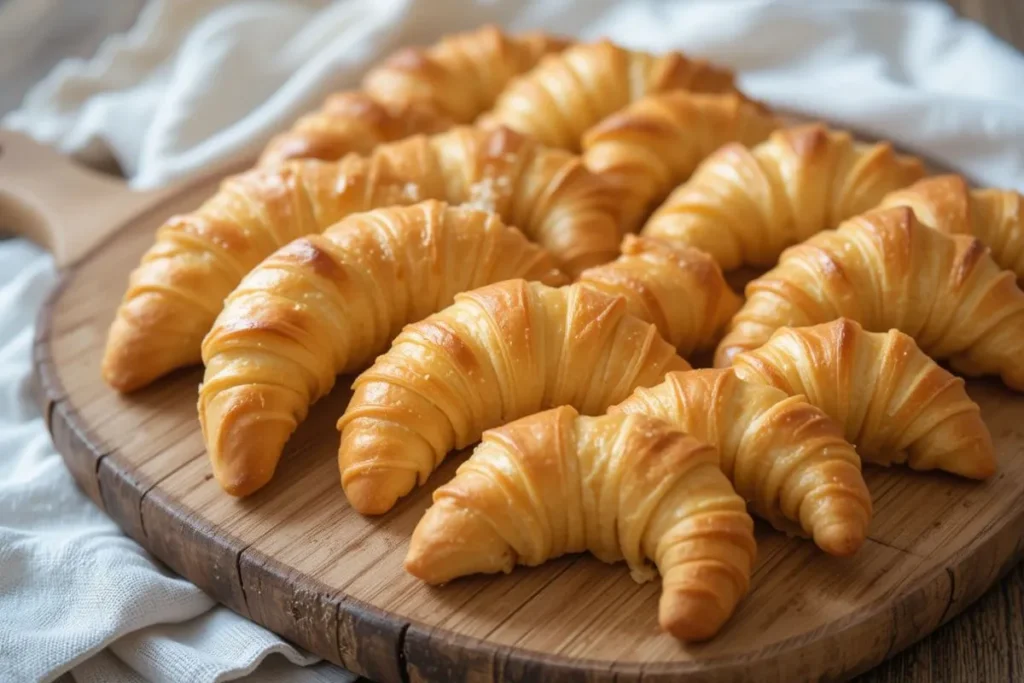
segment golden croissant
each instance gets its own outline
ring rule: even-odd
[[[431,137],[418,136],[376,148],[368,157],[351,155],[336,164],[312,160],[289,162],[275,169],[259,169],[225,180],[219,192],[194,212],[169,219],[158,231],[157,239],[130,278],[129,287],[109,334],[103,365],[105,381],[123,392],[139,388],[173,369],[200,362],[200,343],[224,305],[223,301],[249,271],[278,248],[302,236],[318,233],[349,214],[392,205],[406,205],[432,198],[492,210],[553,253],[561,266],[573,273],[616,257],[620,236],[615,198],[601,179],[584,170],[579,158],[561,150],[549,150],[511,131],[462,127]]]
[[[938,360],[947,359],[955,371],[971,376],[999,375],[1009,387],[1024,391],[1024,296],[1011,272],[1000,269],[982,243],[966,235],[949,236],[922,225],[908,207],[870,211],[784,252],[778,266],[746,286],[747,299],[715,353],[717,366],[728,365],[736,354],[765,344],[777,328],[809,326],[843,317],[859,322],[866,330],[879,332],[897,328],[912,337],[924,353]]]
[[[387,352],[355,380],[353,397],[337,426],[342,433],[339,455],[342,485],[352,507],[365,514],[380,514],[425,480],[450,451],[479,441],[483,431],[547,408],[570,405],[586,414],[599,414],[628,395],[635,387],[656,384],[668,370],[690,368],[652,326],[628,314],[626,301],[576,284],[558,289],[523,280],[512,280],[456,295],[454,305],[404,329]]]
[[[749,501],[754,512],[781,530],[809,535],[822,550],[839,557],[852,554],[863,544],[872,513],[871,499],[861,473],[860,459],[852,446],[844,440],[841,430],[822,410],[776,388],[741,380],[731,368],[669,373],[663,383],[648,389],[641,388],[611,411],[660,418],[697,438],[719,448],[722,468],[742,497]]]
[[[1024,196],[1012,190],[989,189],[971,190],[964,178],[956,175],[946,175],[926,179],[884,197],[881,207],[907,206],[913,210],[920,221],[947,234],[965,234],[974,236],[991,249],[993,258],[1000,267],[1014,272],[1019,282],[1024,284]]]
[[[856,322],[842,318],[833,322],[809,327],[779,329],[764,346],[734,358],[735,373],[745,380],[772,385],[791,395],[802,395],[844,427],[846,439],[857,446],[858,453],[865,461],[886,466],[904,463],[917,470],[940,469],[977,480],[993,475],[996,466],[991,437],[977,406],[966,393],[963,380],[950,374],[921,351],[911,337],[894,329],[886,333],[867,332]]]
[[[591,171],[596,172],[625,189],[625,221],[631,228],[644,218],[656,203],[662,202],[671,190],[689,178],[701,161],[726,143],[735,141],[747,147],[762,142],[778,125],[778,121],[767,109],[737,93],[721,94],[702,94],[679,90],[647,96],[608,117],[586,132],[582,142],[584,163]]]
[[[700,92],[734,92],[734,78],[731,71],[710,64],[703,60],[690,59],[676,51],[659,56],[623,48],[605,40],[596,43],[574,45],[555,55],[545,56],[534,69],[512,80],[504,92],[499,95],[493,109],[480,120],[483,125],[502,124],[533,137],[546,145],[579,151],[584,131],[644,95],[678,89]]]
[[[310,405],[332,389],[336,375],[366,367],[406,325],[450,305],[458,292],[517,277],[558,285],[567,282],[549,255],[512,228],[505,227],[494,214],[430,201],[408,207],[394,207],[350,216],[323,233],[301,238],[274,253],[247,275],[230,297],[202,346],[206,372],[199,396],[199,414],[214,473],[222,487],[233,495],[247,495],[269,482],[287,439],[307,414]]]
[[[752,521],[742,501],[720,469],[716,449],[657,420],[637,415],[580,416],[568,406],[530,416],[484,434],[483,440],[453,479],[434,492],[433,503],[415,529],[405,562],[406,571],[434,585],[468,574],[510,572],[515,564],[534,566],[564,554],[588,551],[604,562],[626,561],[636,582],[652,579],[651,561],[663,577],[658,619],[663,629],[683,640],[704,640],[716,635],[747,590],[756,553]]]
[[[923,164],[916,158],[896,154],[889,143],[865,144],[855,142],[849,134],[815,124],[774,131],[767,141],[749,150],[740,144],[727,144],[705,160],[687,183],[674,190],[643,227],[642,234],[671,242],[697,247],[711,254],[726,271],[745,266],[772,266],[785,248],[876,206],[888,192],[913,183],[924,175]]]
[[[348,153],[366,154],[378,145],[413,135],[441,132],[455,124],[468,124],[493,105],[498,95],[513,77],[530,69],[545,55],[562,50],[569,41],[537,33],[508,36],[492,25],[446,37],[430,48],[406,48],[397,52],[367,74],[360,89],[331,95],[319,110],[299,119],[292,128],[271,141],[261,157],[261,165],[275,165],[292,158],[340,159]]]
[[[623,296],[627,300],[628,312],[643,320],[655,324],[660,334],[685,357],[696,351],[713,348],[731,319],[743,302],[730,288],[715,260],[701,250],[685,247],[675,247],[647,238],[627,234],[622,243],[622,256],[612,262],[584,271],[578,280],[581,284],[610,294]]]

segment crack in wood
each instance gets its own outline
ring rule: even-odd
[[[410,677],[409,666],[405,652],[405,641],[407,632],[411,624],[407,621],[399,630],[396,648],[396,653],[398,669],[401,679],[401,683],[410,683]]]
[[[937,623],[938,624],[943,624],[955,600],[956,590],[956,576],[954,570],[950,567],[945,567],[945,571],[949,579],[949,595],[944,609]]]
[[[246,613],[252,615],[252,611],[249,604],[249,599],[242,573],[242,560],[243,556],[247,550],[253,546],[251,542],[244,545],[238,552],[235,559],[235,570],[239,588]]]

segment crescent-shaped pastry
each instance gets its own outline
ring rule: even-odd
[[[701,92],[734,92],[733,72],[673,51],[660,56],[624,48],[603,40],[595,43],[574,45],[557,54],[544,57],[534,69],[513,80],[499,96],[493,109],[480,120],[483,125],[503,124],[550,146],[579,152],[584,132],[606,117],[645,95],[679,89]]]
[[[352,215],[318,235],[303,237],[280,249],[251,271],[229,298],[202,346],[206,371],[199,395],[199,416],[215,476],[225,490],[234,495],[248,495],[269,482],[288,438],[307,414],[309,406],[332,390],[336,375],[356,371],[370,364],[407,323],[415,322],[451,304],[456,293],[516,277],[557,285],[567,282],[548,254],[490,213],[429,201],[409,207],[396,207]]]
[[[584,164],[592,171],[599,173],[623,189],[625,224],[632,228],[640,223],[658,203],[664,200],[671,190],[688,179],[702,161],[726,143],[735,142],[748,147],[763,142],[780,123],[767,109],[737,93],[707,94],[679,90],[647,96],[611,115],[586,132],[582,142]]]
[[[353,397],[337,426],[342,433],[339,455],[342,485],[353,508],[365,514],[382,514],[429,475],[451,450],[477,442],[484,431],[548,408],[569,405],[586,414],[600,414],[637,387],[658,383],[666,371],[690,368],[652,326],[628,314],[626,301],[579,285],[557,288],[522,280],[512,280],[456,295],[454,305],[404,329],[387,352],[355,380]]]
[[[130,278],[129,286],[110,331],[102,368],[105,381],[120,391],[132,391],[176,368],[200,362],[200,343],[223,307],[223,301],[249,271],[278,248],[302,236],[318,233],[349,214],[392,205],[408,205],[431,198],[493,211],[550,251],[571,274],[615,257],[621,237],[615,195],[601,179],[585,170],[579,158],[561,150],[549,150],[514,132],[461,127],[432,137],[418,136],[378,147],[367,157],[351,155],[336,164],[312,160],[290,162],[274,169],[259,169],[225,180],[219,192],[194,212],[172,218],[159,229],[156,240]]]
[[[277,136],[269,143],[260,160],[261,165],[272,166],[293,158],[341,159],[347,153],[367,154],[377,145],[414,135],[438,133],[456,124],[468,124],[494,105],[498,95],[514,77],[533,68],[543,55],[561,51],[568,44],[567,40],[538,33],[507,35],[494,26],[486,26],[476,30],[447,36],[430,48],[408,47],[397,52],[366,74],[361,89],[331,95],[319,110],[300,118],[290,130]]]
[[[697,249],[671,246],[652,239],[626,235],[622,244],[622,255],[615,261],[584,271],[578,280],[581,284],[610,294],[623,296],[627,300],[628,312],[643,320],[655,324],[661,336],[674,346],[683,357],[689,357],[693,352],[713,348],[720,338],[731,318],[740,308],[743,300],[731,290],[716,262],[707,254]]]
[[[588,551],[604,562],[626,561],[636,582],[653,579],[654,565],[663,578],[658,620],[664,630],[685,641],[706,640],[717,633],[747,590],[756,553],[752,521],[742,501],[720,469],[716,449],[657,420],[637,415],[580,416],[570,407],[561,407],[528,417],[484,433],[483,440],[453,479],[434,492],[434,502],[415,529],[404,565],[409,572],[434,585],[468,574],[510,572],[515,564],[534,566],[564,554]]]
[[[1000,267],[1015,273],[1019,283],[1024,283],[1024,196],[1012,190],[988,189],[971,190],[964,178],[956,175],[945,175],[925,179],[885,197],[881,204],[882,208],[905,206],[913,209],[918,219],[929,226],[947,234],[965,234],[974,236],[991,249],[993,258]]]
[[[896,329],[885,333],[867,332],[856,322],[844,318],[811,327],[779,329],[765,345],[734,358],[735,373],[745,380],[772,385],[791,395],[802,395],[844,427],[846,439],[857,446],[857,452],[865,461],[886,466],[905,463],[915,470],[940,469],[969,478],[982,479],[994,474],[996,463],[990,433],[981,417],[979,407],[967,396],[963,380],[950,374],[922,352],[912,338]]]
[[[648,389],[642,388],[610,411],[660,418],[719,449],[722,469],[752,509],[778,529],[810,536],[823,551],[842,557],[854,553],[864,542],[872,513],[870,496],[861,473],[861,463],[854,448],[843,439],[841,429],[824,412],[797,396],[789,396],[777,388],[740,380],[731,368],[668,373],[663,383]]]
[[[726,271],[745,266],[773,266],[783,250],[823,230],[832,229],[843,220],[874,208],[888,192],[911,184],[924,175],[924,167],[917,158],[896,154],[889,143],[866,144],[855,142],[848,132],[830,130],[818,123],[775,131],[767,141],[751,149],[739,144],[727,144],[705,160],[687,183],[674,190],[643,227],[642,234],[678,244],[694,246],[710,253]]]
[[[950,236],[924,226],[907,207],[873,211],[846,222],[839,229],[821,233],[784,253],[778,266],[746,286],[747,299],[716,352],[716,365],[728,365],[736,354],[762,346],[781,327],[804,327],[845,317],[856,321],[869,331],[901,330],[913,338],[924,352],[936,360],[948,360],[953,369],[968,376],[999,375],[1009,387],[1024,391],[1024,293],[1017,286],[1013,273],[1000,269],[980,241],[967,236]]]

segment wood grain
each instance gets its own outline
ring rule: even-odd
[[[657,630],[658,584],[636,585],[621,566],[605,565],[587,556],[569,557],[502,577],[472,577],[430,589],[401,570],[407,539],[429,501],[431,489],[452,475],[461,458],[450,458],[426,486],[379,520],[362,517],[347,506],[337,484],[335,420],[348,400],[347,380],[316,406],[290,442],[277,476],[269,486],[244,501],[225,496],[212,478],[194,413],[199,369],[181,371],[128,398],[103,386],[96,372],[105,337],[128,272],[152,239],[153,230],[167,215],[197,205],[215,186],[205,182],[141,215],[68,274],[44,312],[37,342],[38,388],[53,436],[79,482],[134,539],[224,604],[326,658],[378,681],[467,679],[474,680],[673,680],[686,673],[696,680],[799,680],[810,677],[842,678],[869,669],[962,611],[1024,552],[1024,424],[1019,420],[1024,400],[992,382],[972,382],[970,392],[981,403],[999,446],[1001,474],[984,484],[901,470],[868,471],[878,515],[865,549],[849,561],[827,558],[806,542],[759,528],[759,555],[751,593],[721,635],[706,646],[685,647]]]
[[[1018,0],[946,0],[963,17],[976,21],[984,26],[994,34],[1019,50],[1024,52],[1024,4]]]

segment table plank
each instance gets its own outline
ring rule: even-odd
[[[994,34],[1019,50],[1024,51],[1024,3],[1019,0],[947,0],[949,4],[963,16],[973,20],[985,26]]]

